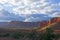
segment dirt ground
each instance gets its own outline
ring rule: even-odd
[[[23,38],[19,39],[15,39],[11,37],[0,37],[0,40],[30,40],[28,39],[21,39]]]

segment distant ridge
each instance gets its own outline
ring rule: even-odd
[[[39,27],[40,26],[39,22],[28,22],[16,21],[12,21],[10,22],[0,22],[0,28],[30,28]]]
[[[51,18],[50,20],[44,20],[37,22],[27,22],[17,21],[5,22],[0,22],[0,28],[32,28],[37,27],[41,28],[49,25],[50,24],[56,22],[54,23],[60,22],[60,17],[53,17],[55,18]]]

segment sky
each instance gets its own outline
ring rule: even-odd
[[[0,0],[0,22],[9,21],[20,21],[29,22],[33,22],[43,20],[47,20],[53,17],[59,17],[60,15],[60,0]]]

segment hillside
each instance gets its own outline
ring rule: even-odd
[[[46,20],[42,21],[40,21],[40,27],[44,27],[49,25],[53,23],[58,23],[56,22],[60,23],[60,17],[56,17],[52,18],[49,20],[44,21]]]
[[[0,22],[0,28],[32,28],[37,27],[42,28],[47,26],[53,23],[60,23],[60,17],[54,17],[56,18],[52,18],[49,20],[43,20],[39,22],[27,22],[17,21],[5,22]],[[55,26],[57,26],[56,24]]]
[[[55,24],[52,26],[51,27],[52,30],[53,28],[54,32],[59,33],[60,33],[60,23],[57,23]]]
[[[39,22],[26,22],[16,21],[13,21],[9,22],[0,22],[0,28],[30,28],[39,27]]]
[[[53,32],[60,33],[60,17],[55,17],[57,18],[53,18],[48,21],[44,21],[43,23],[43,20],[40,24],[41,27],[40,27],[39,31],[42,31],[46,29],[47,28],[51,28],[53,30],[55,31]]]

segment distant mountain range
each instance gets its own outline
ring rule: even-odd
[[[39,27],[40,26],[39,22],[26,22],[16,21],[12,21],[10,22],[0,22],[0,28],[30,28]]]
[[[60,22],[60,17],[56,17],[54,18],[53,18],[49,20],[44,20],[36,22],[27,22],[17,21],[5,22],[0,22],[0,28],[30,28],[39,27],[43,27],[49,25],[50,22],[50,24],[56,22],[54,23]]]

